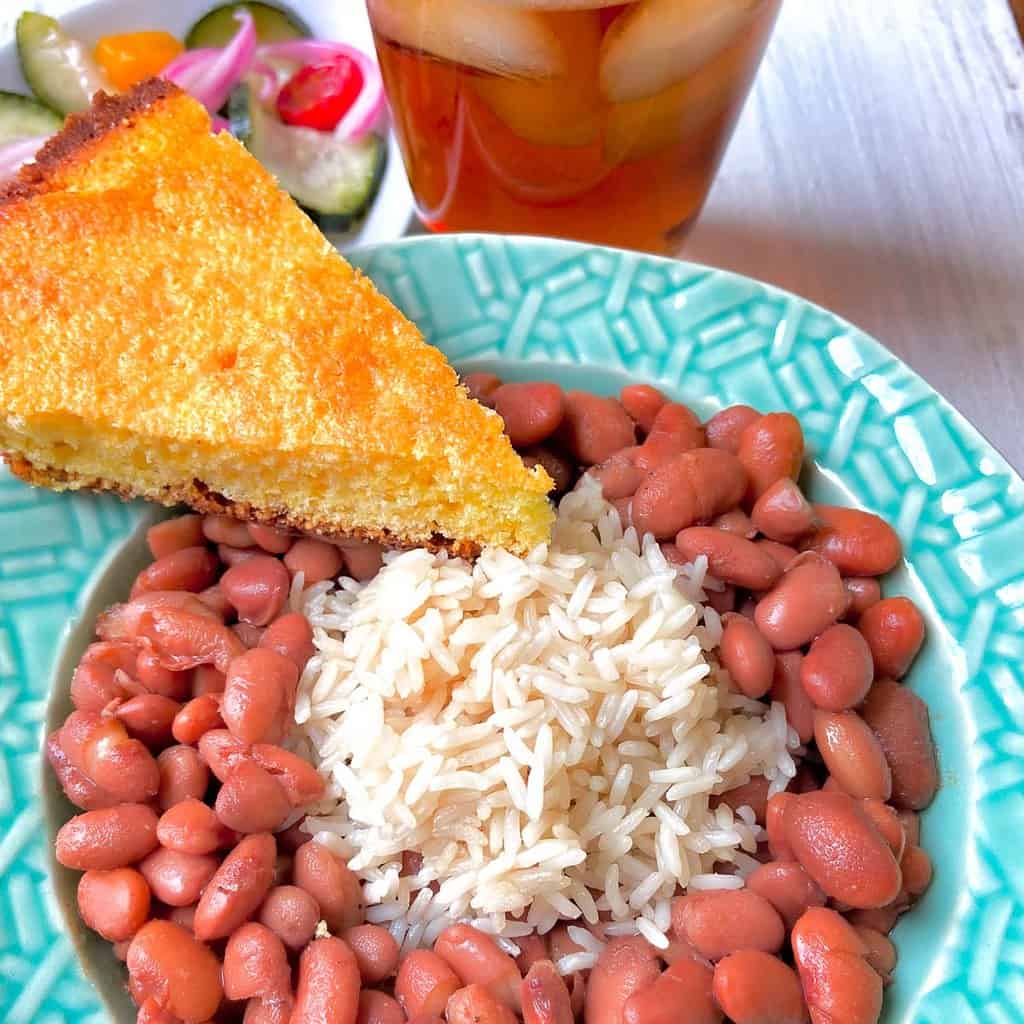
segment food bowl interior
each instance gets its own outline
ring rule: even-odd
[[[906,512],[905,490],[919,495],[918,480],[900,480],[885,449],[884,412],[871,411],[858,384],[812,354],[828,348],[843,366],[899,364],[874,342],[827,313],[766,286],[700,267],[563,243],[467,237],[417,239],[367,250],[354,258],[463,372],[486,370],[510,380],[552,379],[564,386],[614,395],[625,383],[650,382],[706,417],[727,405],[742,401],[766,409],[789,408],[802,419],[810,448],[802,482],[812,500],[866,506],[896,522],[906,542],[916,523]],[[894,935],[900,958],[894,984],[887,989],[883,1020],[891,1024],[930,1019],[921,1002],[964,952],[953,939],[965,909],[960,901],[980,867],[969,854],[969,838],[976,829],[974,728],[964,691],[973,654],[956,637],[948,610],[950,597],[931,584],[936,536],[925,544],[915,531],[905,565],[885,579],[885,593],[910,595],[926,615],[929,639],[907,682],[927,701],[940,760],[942,789],[923,819],[923,842],[935,865],[935,881],[922,902],[900,920]],[[70,672],[89,641],[96,616],[106,605],[125,598],[135,575],[147,561],[143,528],[164,512],[142,508],[140,525],[94,574],[76,622],[62,643],[51,683],[48,728],[58,725],[68,710]],[[75,911],[76,875],[52,862],[53,833],[73,813],[47,770],[43,770],[47,839],[60,907],[87,975],[96,983],[112,1020],[129,1024],[135,1015],[123,986],[124,975],[108,944],[85,930]],[[665,331],[674,315],[679,325],[669,344]],[[909,458],[926,459],[929,450],[911,447]],[[960,417],[935,395],[943,416]],[[931,500],[933,488],[925,488],[918,505]],[[901,366],[912,386],[925,386]]]

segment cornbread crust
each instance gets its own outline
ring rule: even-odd
[[[199,512],[229,516],[244,521],[261,523],[271,527],[304,531],[335,541],[348,540],[377,543],[387,547],[400,547],[406,544],[385,530],[360,529],[342,534],[335,533],[330,524],[295,516],[286,511],[276,512],[256,508],[248,503],[235,502],[209,489],[199,479],[178,487],[168,487],[158,498],[150,493],[142,494],[124,486],[107,480],[85,478],[75,473],[49,467],[38,467],[17,453],[4,451],[1,455],[13,475],[31,485],[59,491],[79,489],[110,492],[127,501],[143,498],[171,507],[185,505]],[[480,545],[464,541],[453,541],[436,534],[429,541],[415,545],[435,552],[446,550],[452,555],[469,559],[474,558],[480,553]]]
[[[544,471],[528,472],[501,433],[500,420],[470,400],[448,364],[363,276],[338,257],[266,172],[231,138],[209,135],[209,120],[199,105],[171,83],[154,79],[116,97],[98,93],[90,110],[68,118],[64,128],[0,195],[0,282],[0,398],[0,450],[15,475],[32,484],[60,490],[92,489],[322,534],[399,546],[425,546],[469,557],[493,542],[523,551],[542,541],[552,516],[545,495],[551,483]],[[253,464],[261,478],[251,490],[236,471],[222,479],[223,455],[237,446],[259,460],[261,451],[286,462],[313,459],[319,491],[266,486],[270,462]],[[134,442],[153,445],[218,453],[218,468],[169,462],[157,480],[115,465]],[[65,428],[69,438],[90,434],[99,444],[88,459],[76,460],[77,443],[61,446]],[[394,505],[380,466],[393,466],[404,489]],[[330,492],[331,465],[339,466],[346,489]],[[374,468],[366,475],[355,457]]]
[[[63,129],[44,144],[32,163],[21,168],[17,177],[0,189],[0,207],[31,198],[49,191],[51,174],[59,167],[78,158],[82,149],[135,115],[143,113],[156,102],[183,93],[178,86],[164,79],[150,78],[129,92],[111,95],[101,91],[96,94],[91,107],[83,112],[68,116]]]

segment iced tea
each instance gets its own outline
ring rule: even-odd
[[[781,0],[510,0],[368,0],[379,57],[410,179],[424,221],[436,231],[480,230],[562,236],[657,252],[673,251],[700,210],[771,31]]]

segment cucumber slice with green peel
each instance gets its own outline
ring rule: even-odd
[[[250,111],[250,86],[244,82],[235,86],[230,95],[226,107],[226,116],[230,134],[247,146],[251,137],[252,129]]]
[[[0,145],[31,137],[52,135],[62,127],[63,119],[58,113],[31,97],[0,91]]]
[[[249,102],[247,148],[310,215],[325,232],[339,232],[347,230],[353,220],[366,211],[377,192],[386,160],[386,142],[378,135],[368,135],[357,141],[344,141],[329,133],[284,124],[257,102]],[[243,124],[241,109],[242,95],[232,96],[239,125]]]
[[[16,27],[16,39],[19,59],[23,75],[35,95],[42,103],[61,114],[66,114],[83,110],[89,107],[93,96],[98,90],[110,87],[88,50],[84,45],[63,31],[55,19],[26,10],[19,18]]]
[[[212,9],[191,27],[185,37],[185,44],[188,49],[225,46],[238,31],[238,22],[234,15],[241,8],[247,9],[252,16],[258,40],[262,43],[267,43],[306,38],[310,36],[310,30],[295,14],[259,0],[248,0],[248,2],[226,4]]]

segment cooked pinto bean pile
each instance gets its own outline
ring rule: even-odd
[[[47,741],[47,755],[69,799],[81,811],[58,832],[55,851],[61,864],[83,872],[77,893],[81,916],[125,961],[140,1024],[242,1020],[247,1024],[618,1024],[811,1024],[876,1022],[897,957],[887,933],[930,884],[931,864],[920,843],[918,815],[934,797],[938,778],[926,707],[902,682],[924,640],[923,617],[907,597],[883,598],[878,580],[902,557],[899,540],[886,522],[866,512],[809,503],[797,483],[804,453],[802,430],[794,417],[734,405],[702,424],[692,411],[645,384],[624,388],[617,401],[544,383],[503,383],[491,374],[473,374],[464,383],[503,417],[510,439],[529,464],[543,464],[562,494],[590,472],[626,523],[656,536],[670,561],[686,563],[703,556],[714,579],[708,602],[723,618],[720,660],[736,689],[752,700],[780,701],[807,752],[788,791],[770,798],[760,777],[716,799],[752,809],[767,836],[745,888],[684,893],[674,902],[670,946],[660,951],[640,937],[608,937],[601,921],[587,927],[606,944],[593,969],[562,978],[555,963],[580,950],[565,926],[520,940],[515,960],[491,937],[460,923],[404,958],[387,929],[365,922],[360,884],[343,859],[299,829],[302,811],[323,793],[323,782],[314,768],[286,748],[297,681],[314,648],[309,623],[286,608],[294,575],[312,584],[345,572],[365,581],[380,568],[380,551],[373,546],[342,547],[223,517],[188,515],[154,526],[148,538],[155,561],[137,577],[128,601],[105,612],[71,682],[73,713]]]

